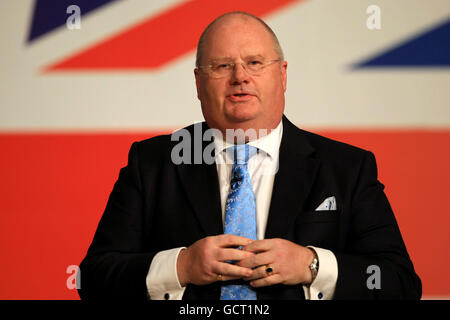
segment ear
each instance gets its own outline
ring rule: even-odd
[[[200,76],[198,68],[195,68],[194,71],[196,86],[197,93],[197,97],[200,101]]]
[[[286,91],[287,87],[287,61],[283,61],[281,65],[281,71],[282,81],[284,92]]]

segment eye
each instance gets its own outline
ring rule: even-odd
[[[213,67],[214,70],[228,69],[230,68],[230,64],[224,63],[220,64],[218,64]]]
[[[258,60],[253,60],[247,63],[247,64],[251,66],[253,66],[262,65],[262,61]]]

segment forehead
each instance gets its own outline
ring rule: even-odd
[[[203,54],[205,59],[210,60],[225,58],[244,58],[250,56],[261,56],[266,57],[275,55],[274,44],[272,37],[263,25],[258,21],[249,17],[231,16],[217,22],[211,28],[205,38],[203,49]]]

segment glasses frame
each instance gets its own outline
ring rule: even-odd
[[[212,69],[213,65],[212,64],[200,66],[197,67],[198,69],[205,70],[208,75],[212,78],[217,79],[224,78],[231,75],[235,71],[238,64],[242,65],[243,68],[248,74],[253,76],[261,74],[264,72],[265,68],[275,63],[280,62],[281,62],[281,59],[273,59],[275,60],[270,60],[263,63],[262,68],[255,72],[256,71],[249,71],[246,66],[246,62],[241,62],[235,63],[237,62],[225,63],[231,66],[231,69],[226,69],[227,73],[221,76],[213,76],[213,72]]]

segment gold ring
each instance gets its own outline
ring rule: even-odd
[[[273,269],[270,265],[266,265],[266,269],[265,270],[268,276],[272,275],[273,271]]]
[[[221,274],[218,274],[217,276],[217,280],[220,281],[222,281],[223,278]]]

